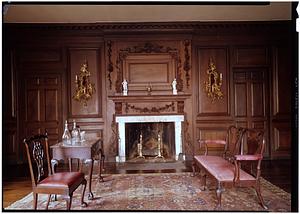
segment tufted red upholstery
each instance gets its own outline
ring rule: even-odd
[[[56,173],[52,175],[51,175],[43,180],[38,184],[38,187],[55,187],[68,188],[72,186],[79,181],[81,182],[84,178],[84,173],[80,172],[59,172],[61,173]]]

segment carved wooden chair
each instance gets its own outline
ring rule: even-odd
[[[86,187],[87,182],[82,172],[64,172],[54,173],[54,168],[52,169],[50,165],[50,161],[48,139],[47,133],[44,135],[37,135],[23,141],[25,145],[29,166],[32,181],[33,195],[33,207],[36,211],[37,208],[38,194],[48,194],[48,200],[46,206],[47,210],[51,198],[51,194],[55,195],[63,195],[66,201],[67,205],[67,210],[70,210],[72,201],[73,192],[82,184],[81,206],[86,207],[87,205],[84,201],[84,195]]]
[[[265,141],[263,139],[263,132],[257,130],[238,128],[234,126],[230,126],[227,131],[227,135],[225,140],[199,140],[200,146],[205,145],[205,155],[195,155],[193,161],[193,175],[195,175],[196,167],[200,169],[201,180],[203,185],[203,190],[206,190],[206,176],[209,175],[213,177],[217,182],[217,188],[216,192],[218,201],[217,209],[221,209],[221,195],[224,190],[224,187],[254,187],[256,191],[259,201],[259,203],[265,210],[267,207],[264,203],[260,190],[260,177],[261,171],[260,167],[263,156],[263,153]],[[208,146],[213,144],[214,145],[218,144],[224,146],[224,151],[222,157],[214,155],[208,155]],[[249,173],[242,169],[242,163],[247,162],[251,163],[251,172]],[[256,173],[253,169],[253,164],[256,164]]]

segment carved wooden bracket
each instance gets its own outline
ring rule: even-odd
[[[115,110],[116,114],[121,114],[122,112],[122,102],[115,102]]]
[[[184,113],[184,101],[178,101],[177,104],[177,109],[178,113]]]

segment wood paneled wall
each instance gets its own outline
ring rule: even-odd
[[[71,122],[75,119],[82,129],[86,131],[91,138],[98,137],[103,139],[107,160],[114,161],[117,150],[116,125],[114,121],[115,114],[153,114],[176,113],[185,114],[183,141],[183,149],[188,158],[200,152],[197,138],[224,138],[227,127],[233,124],[245,127],[251,127],[264,130],[267,147],[265,151],[265,158],[290,158],[290,152],[295,142],[291,142],[291,108],[292,93],[291,83],[295,74],[291,65],[293,43],[291,22],[279,22],[193,23],[97,24],[60,25],[4,24],[3,83],[3,157],[6,163],[21,163],[25,161],[22,139],[32,134],[48,131],[51,145],[58,142],[62,136],[64,120]],[[87,59],[88,68],[91,73],[90,79],[95,85],[96,91],[86,107],[73,99],[75,87],[75,75],[79,72],[81,65]],[[212,101],[203,88],[208,78],[207,72],[208,64],[211,58],[223,78],[221,89],[224,98]],[[120,99],[121,83],[124,78],[129,82],[129,100]],[[173,100],[171,84],[173,78],[177,79],[177,86],[180,96]],[[151,95],[148,95],[147,88],[151,84]],[[143,101],[142,96],[148,97]]]

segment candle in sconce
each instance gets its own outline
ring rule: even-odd
[[[220,81],[222,81],[222,73],[220,73]]]

